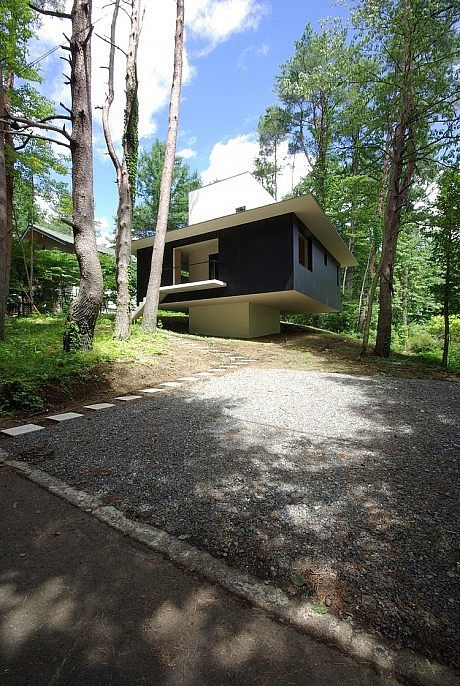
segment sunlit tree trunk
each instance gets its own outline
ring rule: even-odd
[[[13,226],[13,188],[12,165],[13,143],[11,134],[7,131],[7,123],[0,121],[0,340],[4,339],[5,322],[9,289],[11,261]],[[3,73],[0,64],[0,118],[7,119],[7,113]],[[12,79],[12,75],[7,80],[8,84]]]
[[[71,16],[72,20],[72,34],[70,42],[71,68],[70,80],[72,104],[72,131],[70,144],[72,161],[72,185],[73,217],[70,223],[73,230],[75,249],[81,273],[79,293],[70,308],[63,339],[64,350],[88,350],[92,348],[95,327],[102,300],[103,286],[102,273],[97,250],[94,217],[91,87],[91,15],[92,5],[91,0],[74,0]]]
[[[123,154],[121,163],[114,148],[109,125],[109,111],[114,98],[114,60],[116,41],[116,29],[120,0],[116,0],[112,18],[109,63],[108,93],[103,109],[103,128],[109,154],[116,170],[118,191],[118,203],[116,227],[116,260],[117,304],[114,337],[119,340],[127,340],[130,335],[130,312],[129,269],[131,257],[131,233],[134,193],[137,165],[138,139],[138,100],[137,55],[140,32],[140,0],[131,0],[131,20],[126,62],[125,82],[126,86],[126,95],[123,140]]]
[[[177,7],[174,56],[174,68],[169,111],[168,130],[164,163],[161,182],[158,216],[152,255],[151,267],[142,324],[142,329],[153,334],[156,330],[162,267],[170,202],[171,186],[173,177],[178,125],[182,79],[183,47],[184,15],[184,0],[177,0]]]

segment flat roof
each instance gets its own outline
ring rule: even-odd
[[[357,262],[327,216],[311,194],[305,195],[269,204],[256,208],[209,220],[180,229],[176,229],[166,234],[166,242],[172,242],[244,225],[254,222],[293,213],[307,226],[312,233],[338,262],[341,267],[350,267],[357,266]],[[136,253],[140,249],[153,245],[154,236],[132,241],[132,252]]]

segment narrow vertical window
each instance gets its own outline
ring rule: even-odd
[[[299,234],[299,241],[298,245],[299,249],[299,263],[305,267],[312,272],[312,238],[307,238],[301,234]]]

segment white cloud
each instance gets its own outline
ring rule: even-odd
[[[196,157],[196,151],[191,148],[184,148],[182,149],[177,151],[177,156],[182,158],[183,159],[191,159],[195,157]]]
[[[255,134],[247,134],[231,138],[225,142],[219,142],[214,145],[210,155],[208,168],[200,175],[204,184],[212,183],[217,180],[222,180],[241,173],[252,170],[254,166],[254,159],[258,156],[259,148]]]
[[[151,137],[156,131],[156,115],[168,104],[172,79],[174,38],[176,14],[176,4],[172,2],[156,2],[145,0],[144,4],[145,10],[138,54],[139,100],[139,138]],[[186,5],[186,26],[183,68],[183,86],[187,85],[195,76],[195,67],[190,63],[188,47],[188,35],[192,44],[199,42],[206,45],[198,54],[203,55],[208,54],[220,43],[228,39],[232,34],[257,27],[267,10],[266,4],[260,0],[191,0]],[[93,7],[94,36],[92,44],[92,93],[93,107],[97,108],[103,105],[107,88],[107,68],[109,45],[95,34],[106,38],[110,35],[111,5],[107,5],[106,0],[94,0]],[[42,91],[57,103],[63,102],[68,106],[70,94],[61,72],[68,71],[60,58],[62,51],[56,51],[40,62],[46,73]],[[44,16],[38,35],[40,39],[32,44],[30,55],[33,61],[66,40],[62,34],[70,35],[70,21]],[[117,88],[111,111],[111,125],[114,142],[119,143],[122,135],[124,99],[124,88]],[[120,12],[118,20],[117,44],[121,49],[126,48],[129,20],[124,12]],[[124,67],[125,61],[122,51],[116,50],[116,62],[115,83],[124,83]],[[95,110],[95,122],[100,121],[100,110]],[[66,11],[70,11],[72,4],[71,0],[66,0]]]
[[[105,247],[112,247],[113,242],[114,238],[114,225],[113,218],[110,222],[105,216],[96,216],[95,219],[97,242],[98,245]]]
[[[214,145],[210,155],[208,168],[200,175],[204,185],[218,180],[222,180],[247,171],[254,171],[254,160],[259,154],[259,146],[255,134],[245,134],[230,139],[225,142],[219,142]],[[288,145],[286,141],[279,147],[279,159],[283,169],[278,175],[278,200],[290,192],[309,171],[307,160],[303,154],[292,155],[288,154]]]
[[[247,61],[250,56],[255,54],[255,56],[259,59],[266,56],[270,49],[268,44],[264,43],[258,46],[250,46],[243,50],[238,57],[237,65],[239,69],[245,70]]]
[[[201,50],[200,55],[207,55],[219,44],[226,41],[232,34],[244,31],[257,29],[261,20],[269,11],[268,3],[255,0],[189,0],[186,11],[186,25],[193,36],[206,42],[206,46]]]

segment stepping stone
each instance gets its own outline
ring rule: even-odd
[[[85,405],[84,408],[93,410],[98,411],[104,409],[111,408],[109,407],[114,407],[115,405],[111,403],[98,403],[90,405]]]
[[[172,381],[170,382],[163,382],[160,384],[161,386],[170,387],[180,387],[183,385],[179,382],[176,382]]]
[[[76,418],[85,416],[83,414],[72,412],[69,412],[65,413],[49,416],[46,418],[52,421],[58,422],[65,421]]]
[[[198,381],[199,379],[196,377],[191,376],[189,377],[181,377],[177,380],[179,381],[186,382]]]
[[[208,372],[199,372],[194,375],[194,376],[199,377],[206,377],[214,375],[211,373],[213,372],[206,371]]]
[[[166,390],[162,388],[147,388],[145,389],[141,389],[140,392],[147,393],[155,393],[160,392]]]
[[[130,401],[142,398],[142,396],[138,395],[126,395],[128,396],[124,396],[116,397],[115,400],[124,401]]]
[[[12,436],[17,436],[28,433],[44,429],[44,427],[39,425],[33,424],[27,424],[19,426],[1,430],[1,433]]]

